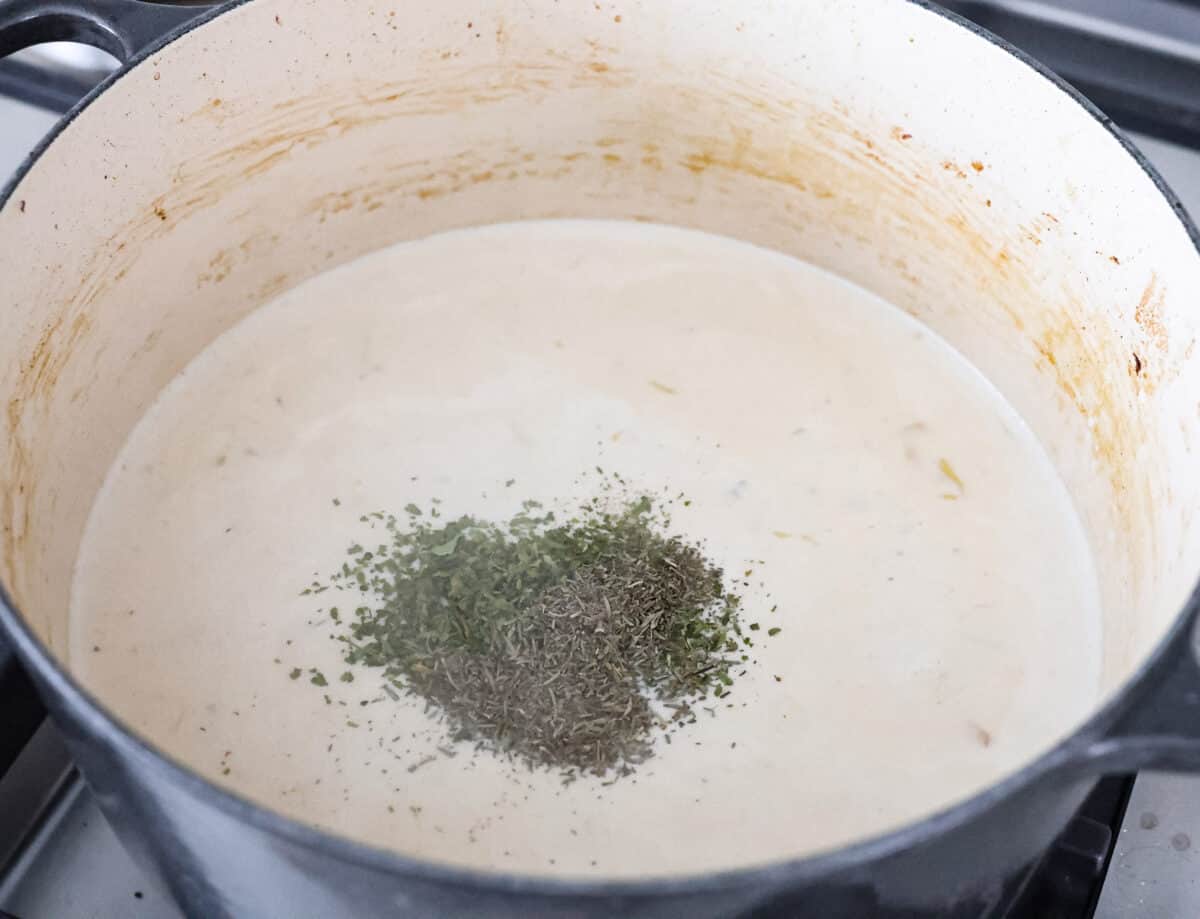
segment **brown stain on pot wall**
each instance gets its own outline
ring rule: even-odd
[[[256,125],[253,134],[210,154],[180,165],[173,190],[156,204],[156,208],[180,219],[219,200],[237,181],[253,178],[270,170],[296,152],[323,145],[353,130],[407,116],[453,114],[474,106],[485,106],[550,89],[624,86],[633,79],[632,71],[597,60],[582,63],[552,58],[547,62],[507,61],[456,70],[419,79],[363,85],[350,97],[344,92],[293,99],[275,105]],[[209,103],[187,117],[202,118],[220,117]],[[424,197],[437,197],[453,189],[440,185],[425,187]]]
[[[70,349],[90,326],[90,321],[85,314],[75,314],[68,325],[66,314],[58,316],[42,333],[21,373],[22,386],[19,399],[23,401],[49,396],[68,357]]]
[[[253,298],[259,302],[266,302],[286,290],[291,284],[291,276],[287,273],[280,273],[271,277],[254,291]]]
[[[4,564],[3,582],[14,591],[14,598],[20,604],[17,561],[17,555],[23,544],[28,531],[29,511],[24,495],[26,488],[26,479],[31,469],[28,452],[20,436],[22,405],[18,399],[10,399],[6,406],[6,420],[9,432],[7,455],[6,481],[0,491],[0,514],[3,514],[0,544],[0,563]]]
[[[1147,553],[1131,560],[1129,578],[1135,589],[1158,556],[1156,532],[1152,522],[1163,500],[1156,496],[1157,482],[1138,462],[1146,446],[1156,443],[1157,430],[1153,422],[1153,410],[1145,411],[1138,395],[1153,395],[1163,374],[1142,354],[1124,349],[1120,336],[1110,330],[1102,334],[1089,333],[1089,325],[1105,322],[1103,316],[1088,310],[1085,300],[1066,300],[1057,314],[1048,313],[1034,342],[1056,387],[1087,425],[1088,434],[1096,463],[1109,484],[1116,526],[1124,533],[1137,534],[1146,549],[1137,549],[1131,541],[1129,550]]]
[[[1169,349],[1169,338],[1163,315],[1165,303],[1165,292],[1160,287],[1157,275],[1153,273],[1142,294],[1134,312],[1134,320],[1144,334],[1147,341],[1165,356]]]
[[[1024,239],[1036,246],[1042,246],[1050,232],[1057,228],[1059,221],[1055,215],[1043,211],[1031,219],[1028,223],[1021,225],[1020,229]]]
[[[737,171],[761,180],[790,187],[798,191],[804,192],[808,191],[808,183],[802,178],[789,172],[786,168],[778,168],[768,164],[757,163],[748,158],[736,156],[724,157],[716,153],[704,151],[686,154],[680,162],[687,169],[698,176],[710,169],[716,168]]]
[[[46,424],[48,407],[61,375],[73,353],[81,347],[92,327],[92,321],[86,312],[69,313],[64,311],[43,329],[26,361],[20,369],[16,389],[7,401],[5,415],[8,430],[6,484],[0,491],[3,519],[3,551],[0,557],[5,569],[5,581],[17,591],[20,587],[18,557],[29,535],[38,488],[33,453],[27,428]]]
[[[235,249],[219,249],[209,260],[207,271],[197,277],[197,287],[212,283],[219,283],[225,280],[233,269],[236,261]]]

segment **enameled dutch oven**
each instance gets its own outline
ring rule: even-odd
[[[1200,676],[1193,647],[1200,571],[1200,267],[1195,230],[1159,177],[1102,115],[1063,83],[1001,42],[921,0],[615,0],[415,0],[249,0],[202,11],[123,0],[0,0],[0,54],[48,38],[83,38],[116,53],[126,65],[60,122],[0,197],[0,629],[32,674],[103,809],[127,846],[192,917],[463,916],[984,916],[1005,901],[1102,773],[1151,768],[1200,770]],[[562,216],[650,220],[727,234],[798,256],[860,283],[930,325],[987,374],[1036,431],[1073,496],[1097,562],[1104,609],[1101,705],[1017,772],[948,810],[849,847],[748,870],[680,878],[576,883],[454,869],[379,851],[308,828],[219,789],[147,745],[76,684],[63,665],[71,571],[87,513],[113,455],[157,391],[208,343],[266,300],[315,273],[396,241],[472,224]]]

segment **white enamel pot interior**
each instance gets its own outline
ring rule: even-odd
[[[316,273],[387,245],[452,228],[529,218],[602,217],[674,224],[752,241],[825,267],[873,291],[933,328],[983,371],[1035,430],[1072,494],[1096,559],[1103,602],[1103,662],[1097,705],[1117,695],[1176,624],[1200,573],[1200,355],[1198,351],[1200,260],[1188,227],[1154,177],[1094,111],[1018,57],[930,8],[904,0],[839,0],[686,4],[661,1],[571,4],[540,0],[379,5],[255,0],[232,7],[143,58],[75,113],[12,189],[0,210],[0,579],[42,654],[64,664],[71,571],[89,509],[115,452],[156,393],[212,340],[267,300]],[[1064,712],[1060,730],[1030,760],[1076,729],[1086,713]],[[103,701],[79,697],[103,720]]]

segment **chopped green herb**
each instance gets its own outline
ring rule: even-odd
[[[371,554],[351,545],[346,563],[322,586],[361,591],[365,599],[349,622],[330,614],[344,628],[345,662],[384,669],[386,695],[398,698],[390,684],[425,700],[444,718],[450,736],[539,767],[620,777],[651,755],[655,733],[673,725],[695,722],[691,704],[710,694],[727,695],[743,644],[739,597],[726,589],[723,572],[706,559],[698,547],[666,532],[669,520],[647,495],[623,503],[593,500],[565,522],[535,501],[525,501],[517,514],[501,524],[468,516],[434,520],[413,503],[406,506],[407,522],[378,512],[390,539]],[[655,712],[656,703],[674,711],[667,724]],[[313,684],[325,685],[324,676],[314,671]]]
[[[430,550],[434,556],[443,557],[449,556],[453,554],[456,547],[462,534],[460,532],[452,538],[441,544],[434,547]]]

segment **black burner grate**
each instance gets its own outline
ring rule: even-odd
[[[1134,782],[1134,776],[1116,776],[1101,780],[1058,840],[1034,870],[1013,904],[1003,914],[1003,919],[1089,919],[1093,916]]]

